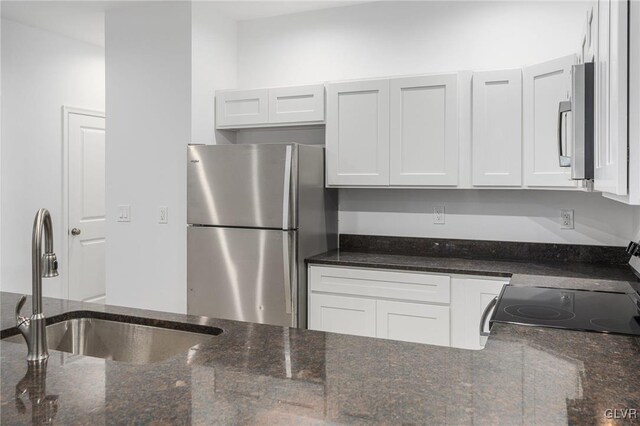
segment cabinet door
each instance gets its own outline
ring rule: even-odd
[[[390,81],[390,117],[391,172],[390,181],[391,185],[437,186],[454,186],[458,184],[458,162],[457,75],[451,74],[394,79]]]
[[[258,89],[256,90],[243,90],[221,91],[216,92],[216,128],[243,126],[249,126],[261,124],[266,124],[268,120],[268,89]]]
[[[430,305],[402,302],[378,300],[377,305],[377,337],[403,341],[448,346],[450,342],[450,314],[448,306]]]
[[[376,320],[375,316],[376,306],[376,300],[350,297],[319,294],[311,294],[309,297],[309,329],[331,332],[372,337],[376,337]]]
[[[269,89],[269,124],[284,123],[321,122],[324,120],[324,85],[309,85],[305,86],[289,87]]]
[[[522,182],[522,77],[520,69],[512,70],[477,72],[473,74],[472,131],[472,177],[474,186],[520,186]]]
[[[503,285],[508,284],[508,280],[496,280],[469,278],[452,278],[451,328],[451,346],[469,349],[482,349],[488,337],[480,335],[480,326],[481,318],[487,306],[502,290]]]
[[[332,185],[373,186],[389,186],[389,80],[366,81],[327,84],[326,154],[327,158],[327,184]]]
[[[597,7],[597,37],[595,49],[595,146],[594,189],[616,195],[628,195],[627,174],[628,142],[627,135],[627,100],[628,96],[627,71],[628,56],[627,52],[628,16],[628,2],[624,1],[599,0]]]
[[[564,57],[524,68],[523,94],[524,184],[530,187],[577,187],[577,182],[570,179],[570,168],[559,167],[558,132],[558,112],[559,102],[569,99],[571,88],[571,66],[576,63],[576,55]],[[565,125],[563,133],[569,138],[570,120],[564,120]]]

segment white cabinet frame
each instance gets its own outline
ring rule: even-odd
[[[510,278],[441,274],[416,271],[405,271],[371,268],[332,266],[312,264],[308,266],[308,323],[310,329],[414,342],[474,349],[481,349],[487,339],[480,335],[480,320],[485,307],[501,290],[503,285],[508,284]]]
[[[230,90],[216,91],[216,129],[225,130],[235,130],[255,128],[315,126],[324,124],[325,113],[324,84],[275,88]]]
[[[627,72],[628,58],[628,1],[610,0],[598,0],[596,9],[597,33],[595,49],[595,146],[594,189],[618,196],[626,196],[628,192],[627,174],[628,144],[627,121],[628,109],[627,105],[628,95]]]

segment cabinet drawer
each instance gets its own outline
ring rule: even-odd
[[[324,119],[324,85],[310,85],[304,86],[279,88],[269,89],[269,123],[322,122]]]
[[[381,300],[377,302],[376,320],[377,324],[377,337],[394,340],[448,346],[450,342],[450,311],[448,306],[430,305]]]
[[[309,269],[309,281],[310,291],[373,297],[448,304],[450,300],[450,276],[429,274],[415,272],[400,272],[378,269],[344,268],[312,266]]]
[[[259,89],[257,90],[250,90],[224,91],[216,92],[216,127],[221,128],[226,127],[255,125],[268,123],[268,89]]]

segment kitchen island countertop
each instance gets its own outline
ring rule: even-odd
[[[54,398],[57,409],[52,422],[60,424],[152,424],[303,424],[324,422],[358,424],[382,423],[457,424],[554,424],[607,422],[608,409],[640,409],[640,389],[636,380],[640,365],[640,338],[624,336],[502,324],[494,324],[485,349],[474,351],[297,329],[44,298],[44,313],[53,320],[59,320],[73,312],[90,310],[107,314],[151,318],[159,324],[169,321],[223,328],[224,333],[189,351],[155,364],[137,365],[52,351],[46,371],[46,389],[34,389]],[[510,276],[514,285],[533,285],[630,291],[628,282],[604,268],[591,267],[582,272],[571,267],[551,269],[541,265],[518,270],[494,264],[493,272]],[[21,396],[14,390],[27,371],[25,345],[1,341],[1,424],[32,424],[52,414],[42,410],[33,413],[27,394]],[[5,292],[1,293],[3,337],[15,332],[13,308],[20,295]],[[484,272],[492,272],[485,262]]]

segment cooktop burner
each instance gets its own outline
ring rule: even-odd
[[[634,302],[629,294],[598,291],[575,290],[540,287],[515,287],[508,285],[503,289],[491,319],[491,323],[498,322],[611,333],[634,335],[640,335],[640,314]]]
[[[519,317],[529,319],[538,319],[559,321],[573,318],[576,314],[562,309],[549,306],[525,305],[512,305],[504,308],[505,312],[515,317]]]

